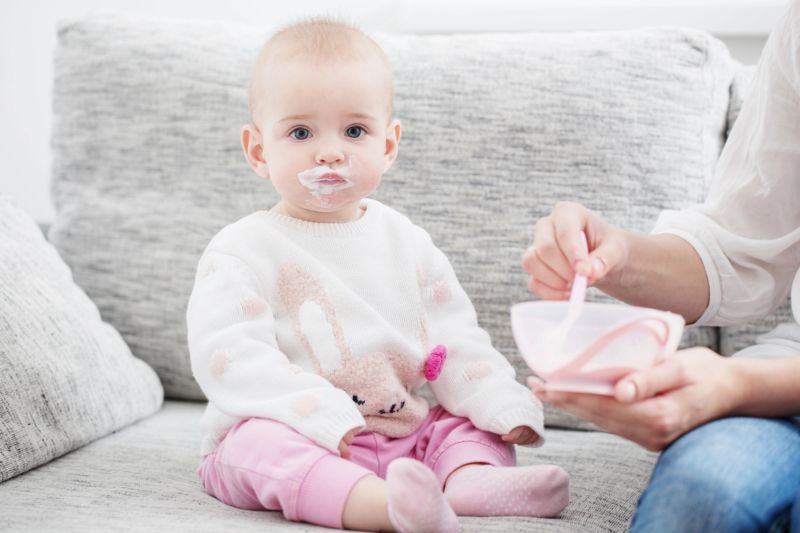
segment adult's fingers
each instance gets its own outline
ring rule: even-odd
[[[535,394],[543,400],[574,415],[591,422],[609,432],[619,435],[653,451],[661,450],[674,438],[674,434],[667,432],[664,422],[664,398],[653,398],[631,404],[620,403],[612,397],[586,394],[540,391]]]
[[[582,419],[589,421],[611,432],[627,438],[631,436],[631,429],[623,420],[630,422],[630,418],[618,413],[620,406],[629,408],[632,406],[621,404],[606,396],[555,391],[549,391],[545,389],[537,389],[534,394],[541,400]]]
[[[556,287],[551,286],[535,276],[530,276],[528,279],[528,290],[543,300],[564,300],[569,298],[569,286],[562,280],[556,282],[560,285]]]
[[[545,217],[537,222],[534,227],[534,236],[532,248],[533,257],[524,264],[526,271],[530,274],[536,275],[536,269],[542,264],[565,283],[569,283],[574,276],[573,263],[569,260],[557,239],[556,230],[552,217]]]
[[[587,257],[586,262],[590,269],[589,277],[591,284],[601,279],[616,266],[623,262],[626,254],[625,245],[618,231],[612,232],[607,228],[601,237],[597,238],[592,250]]]
[[[571,278],[566,278],[551,268],[546,262],[546,260],[537,256],[534,260],[529,261],[526,267],[527,272],[533,280],[537,280],[541,284],[558,291],[568,291],[570,287]]]
[[[545,300],[563,300],[568,298],[570,294],[568,288],[554,288],[542,282],[538,279],[532,276],[528,279],[528,288],[530,292]]]
[[[555,241],[570,268],[570,272],[576,271],[580,274],[588,276],[590,272],[586,270],[588,254],[585,242],[581,234],[586,232],[588,218],[591,212],[580,204],[573,202],[558,202],[550,216],[552,229]]]
[[[615,386],[614,394],[617,400],[624,403],[628,403],[643,400],[665,392],[686,386],[689,382],[686,366],[681,357],[674,356],[653,367],[636,372],[621,379]]]

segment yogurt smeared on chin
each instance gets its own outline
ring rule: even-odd
[[[351,187],[354,185],[351,179],[351,168],[349,164],[336,167],[330,167],[326,165],[322,165],[311,168],[301,172],[297,175],[298,179],[303,186],[307,188],[322,207],[329,207],[331,204],[329,197],[337,192]]]

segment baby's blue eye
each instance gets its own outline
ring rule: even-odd
[[[297,140],[304,140],[308,139],[311,135],[308,129],[300,127],[291,131],[290,135]]]
[[[364,132],[363,128],[360,126],[351,126],[346,129],[345,133],[347,137],[354,138],[359,138]]]

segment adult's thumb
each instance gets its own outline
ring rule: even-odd
[[[591,282],[595,282],[603,278],[611,271],[619,266],[623,259],[624,255],[621,243],[611,240],[607,240],[602,242],[590,252],[587,260],[591,268],[589,276]]]

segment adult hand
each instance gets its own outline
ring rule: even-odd
[[[694,348],[680,351],[660,364],[624,377],[615,386],[614,397],[543,390],[541,382],[531,377],[529,384],[539,399],[591,422],[604,429],[633,441],[651,451],[660,451],[680,436],[696,426],[731,413],[736,406],[737,396],[744,387],[738,384],[740,376],[735,365],[707,348]]]
[[[517,426],[508,433],[501,436],[501,439],[506,442],[513,444],[524,445],[532,444],[539,439],[539,435],[531,428],[527,426]]]
[[[361,428],[354,428],[346,433],[340,442],[338,449],[341,457],[345,459],[351,459],[352,455],[349,447],[352,442],[357,434],[361,432]]]
[[[552,300],[566,299],[576,272],[588,277],[590,286],[612,273],[627,261],[628,249],[623,231],[610,224],[600,216],[581,205],[573,202],[558,202],[550,215],[539,220],[534,226],[534,240],[523,256],[522,266],[530,276],[528,287],[531,292],[543,299]],[[581,231],[585,233],[589,250],[588,254],[580,236]]]

